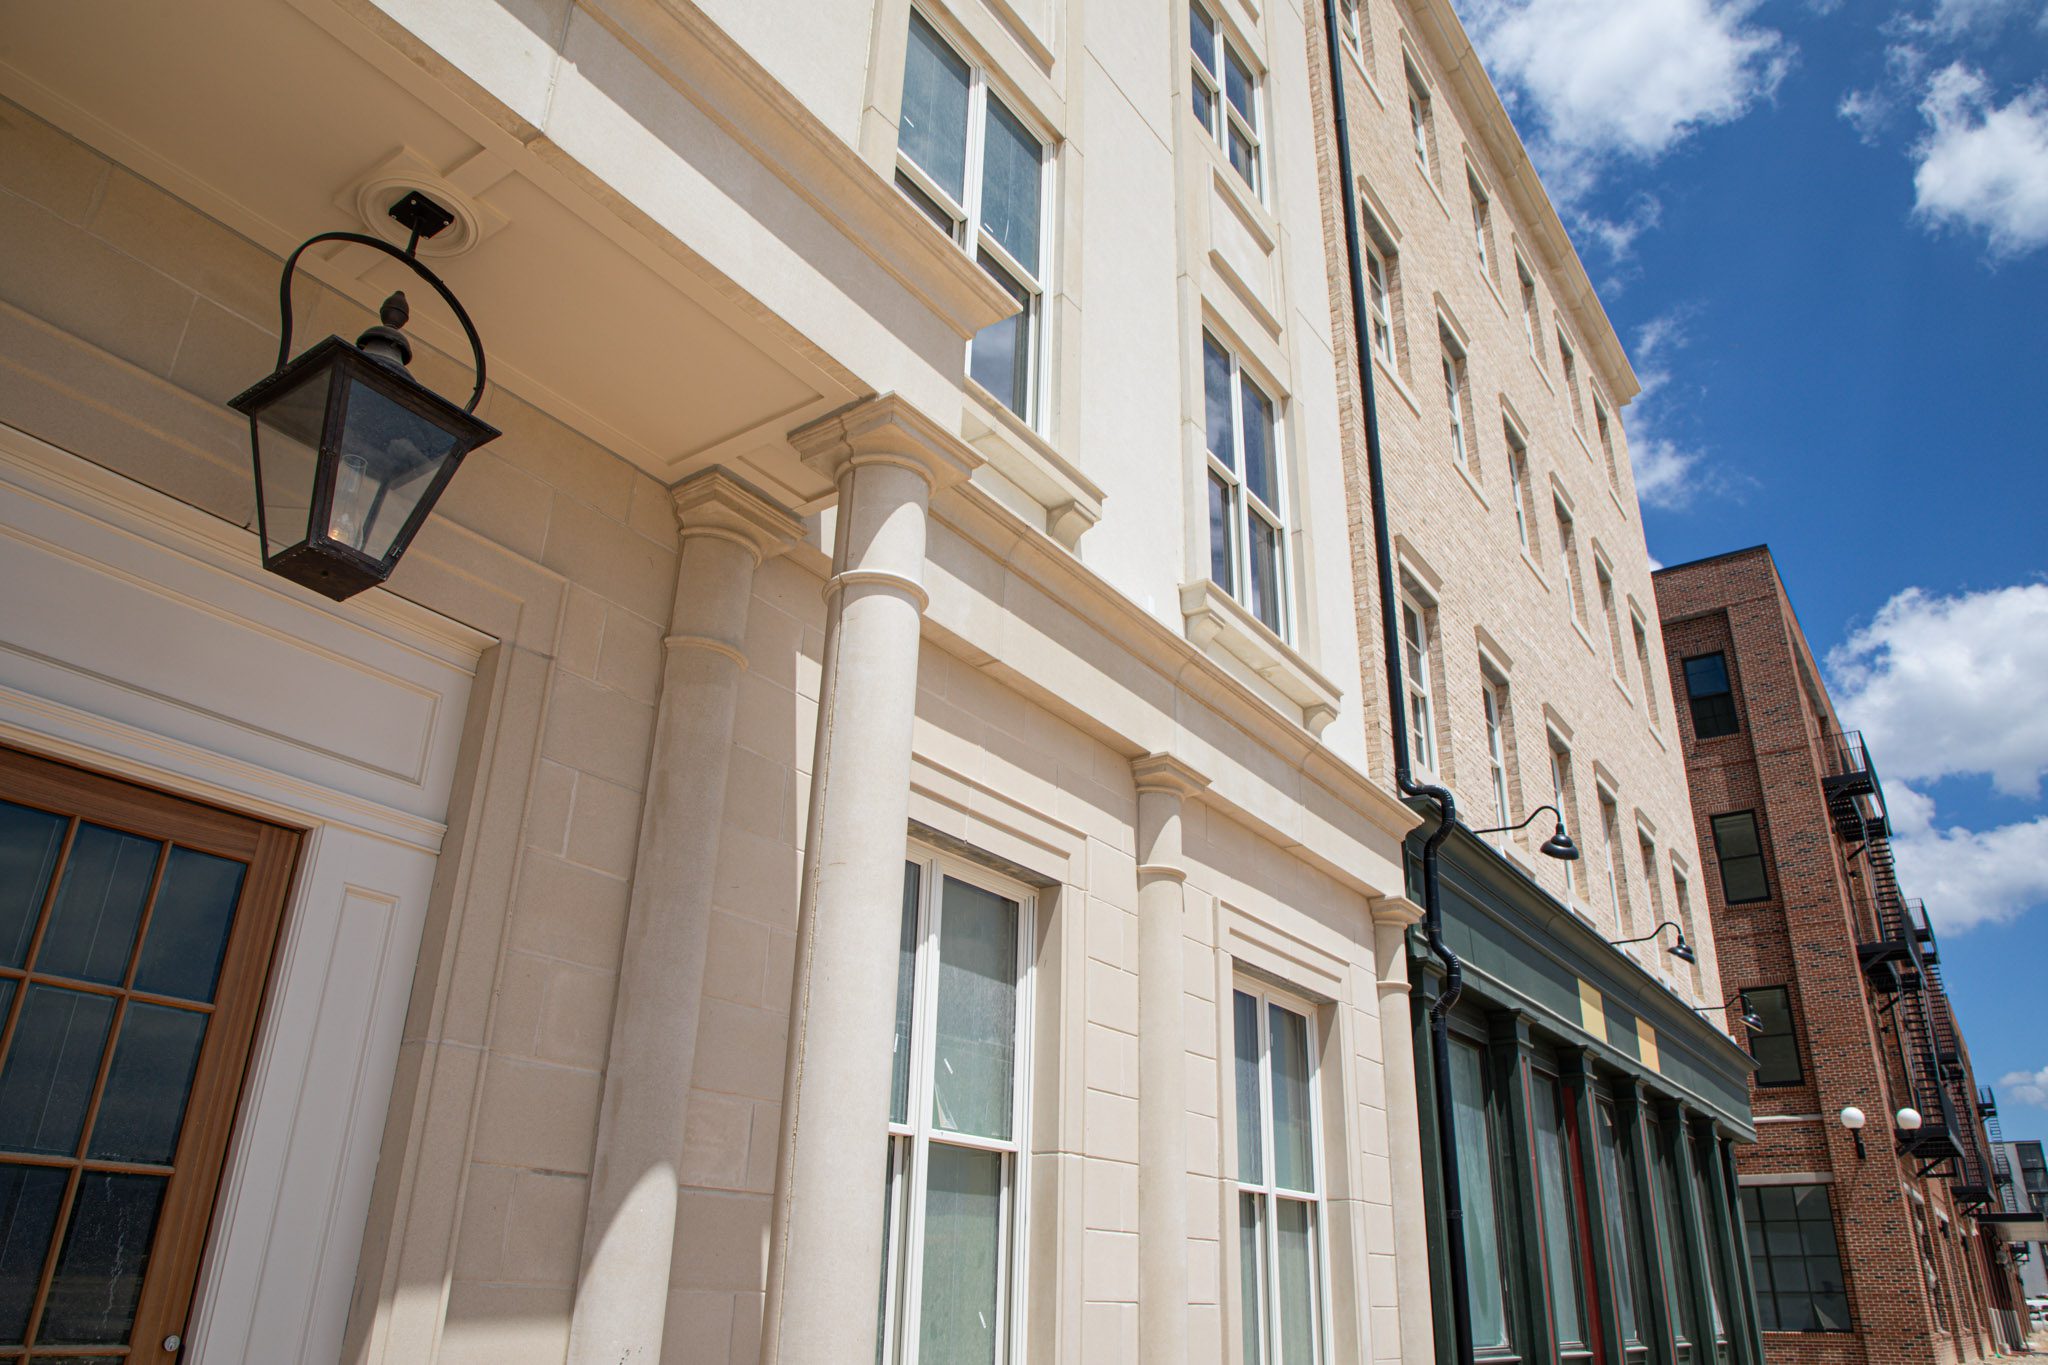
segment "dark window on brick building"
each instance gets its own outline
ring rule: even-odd
[[[1752,987],[1741,994],[1762,1022],[1763,1028],[1750,1033],[1751,1052],[1759,1066],[1756,1078],[1759,1085],[1771,1086],[1797,1084],[1803,1080],[1787,987]]]
[[[1731,905],[1768,899],[1769,887],[1755,817],[1752,811],[1713,816],[1712,829],[1720,868],[1725,902]]]
[[[1741,1192],[1762,1330],[1768,1331],[1849,1331],[1851,1324],[1827,1185],[1744,1187]]]
[[[1737,734],[1739,727],[1724,653],[1717,653],[1684,659],[1683,668],[1695,734],[1699,740]]]

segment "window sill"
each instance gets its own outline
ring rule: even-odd
[[[1490,501],[1469,468],[1470,461],[1461,463],[1453,459],[1453,465],[1473,495],[1485,510],[1490,511],[1491,506]]]
[[[1376,371],[1386,379],[1410,410],[1412,415],[1419,419],[1421,416],[1419,404],[1398,372],[1392,368],[1383,356],[1375,349],[1373,356]]]
[[[1103,493],[1049,443],[970,377],[965,386],[964,436],[995,472],[1009,480],[1044,509],[1046,533],[1072,552],[1081,536],[1102,518]]]
[[[1365,59],[1362,42],[1356,45],[1346,38],[1340,40],[1340,46],[1361,78],[1363,84],[1383,111],[1389,107]],[[1360,15],[1361,22],[1365,22],[1365,15]]]
[[[1627,501],[1623,499],[1618,490],[1611,481],[1606,485],[1611,498],[1624,521],[1631,520],[1633,515]]]
[[[1410,155],[1409,160],[1414,170],[1423,181],[1448,221],[1452,218],[1451,211],[1432,171],[1424,166],[1421,161]]]
[[[1531,573],[1547,593],[1551,589],[1546,575],[1531,554],[1528,546],[1525,544],[1520,547],[1520,557]]]
[[[1578,425],[1577,421],[1573,420],[1567,424],[1575,442],[1590,462],[1594,461],[1594,455]]]
[[[1212,581],[1204,579],[1182,585],[1180,596],[1187,637],[1199,648],[1221,647],[1272,686],[1301,712],[1300,724],[1318,737],[1336,715],[1342,692],[1281,639]]]
[[[1582,621],[1575,615],[1570,619],[1573,628],[1589,652],[1597,658],[1598,650],[1593,638]]]
[[[1630,709],[1634,709],[1638,701],[1629,688],[1625,679],[1617,673],[1610,672],[1609,677],[1616,689],[1623,697]]]
[[[1480,261],[1475,254],[1472,263],[1475,271],[1505,319],[1508,315],[1507,306],[1494,279],[1488,266]]]

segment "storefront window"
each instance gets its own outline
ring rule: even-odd
[[[1543,1244],[1552,1313],[1560,1355],[1563,1359],[1590,1356],[1584,1295],[1583,1246],[1579,1217],[1579,1183],[1566,1121],[1566,1102],[1558,1078],[1537,1072],[1531,1088],[1537,1172],[1543,1229]]]
[[[1648,1320],[1646,1259],[1643,1246],[1641,1198],[1613,1101],[1603,1098],[1598,1102],[1598,1155],[1603,1196],[1603,1208],[1615,1282],[1624,1347],[1631,1357],[1648,1352],[1643,1327]]]
[[[1452,1088],[1456,1119],[1456,1145],[1464,1217],[1466,1270],[1469,1286],[1474,1349],[1483,1352],[1505,1352],[1512,1347],[1506,1309],[1505,1274],[1497,1189],[1491,1154],[1495,1147],[1488,1112],[1484,1058],[1480,1047],[1460,1040],[1451,1041]]]
[[[1653,1119],[1646,1123],[1656,1187],[1656,1210],[1665,1292],[1676,1326],[1678,1365],[1685,1365],[1694,1359],[1694,1344],[1699,1338],[1698,1314],[1692,1291],[1690,1251],[1682,1218],[1676,1171],[1666,1150],[1660,1123]]]

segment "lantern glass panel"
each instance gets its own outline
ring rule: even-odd
[[[351,373],[328,527],[328,537],[379,561],[387,557],[448,459],[468,442],[387,395],[361,375]]]
[[[266,402],[254,419],[256,447],[260,468],[264,549],[268,557],[307,540],[311,505],[329,393],[330,366],[319,366]]]

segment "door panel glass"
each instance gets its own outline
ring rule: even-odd
[[[173,1159],[207,1025],[207,1016],[198,1012],[132,1001],[126,1010],[87,1155],[92,1159],[168,1165]]]
[[[73,842],[48,925],[33,968],[38,972],[114,986],[123,982],[161,847],[160,843],[91,824],[82,824]]]
[[[152,912],[133,987],[138,991],[211,1003],[246,869],[240,862],[176,847],[169,855],[164,877]]]
[[[0,1164],[0,1345],[21,1345],[61,1207],[68,1172],[60,1168]]]
[[[129,1340],[166,1181],[160,1176],[91,1172],[82,1176],[38,1333],[38,1345],[122,1345]]]
[[[22,966],[61,847],[68,821],[64,817],[7,802],[0,802],[0,967]]]
[[[4,1067],[0,1069],[0,1150],[62,1156],[74,1156],[98,1074],[103,1048],[115,1008],[114,998],[38,984],[30,986]]]

